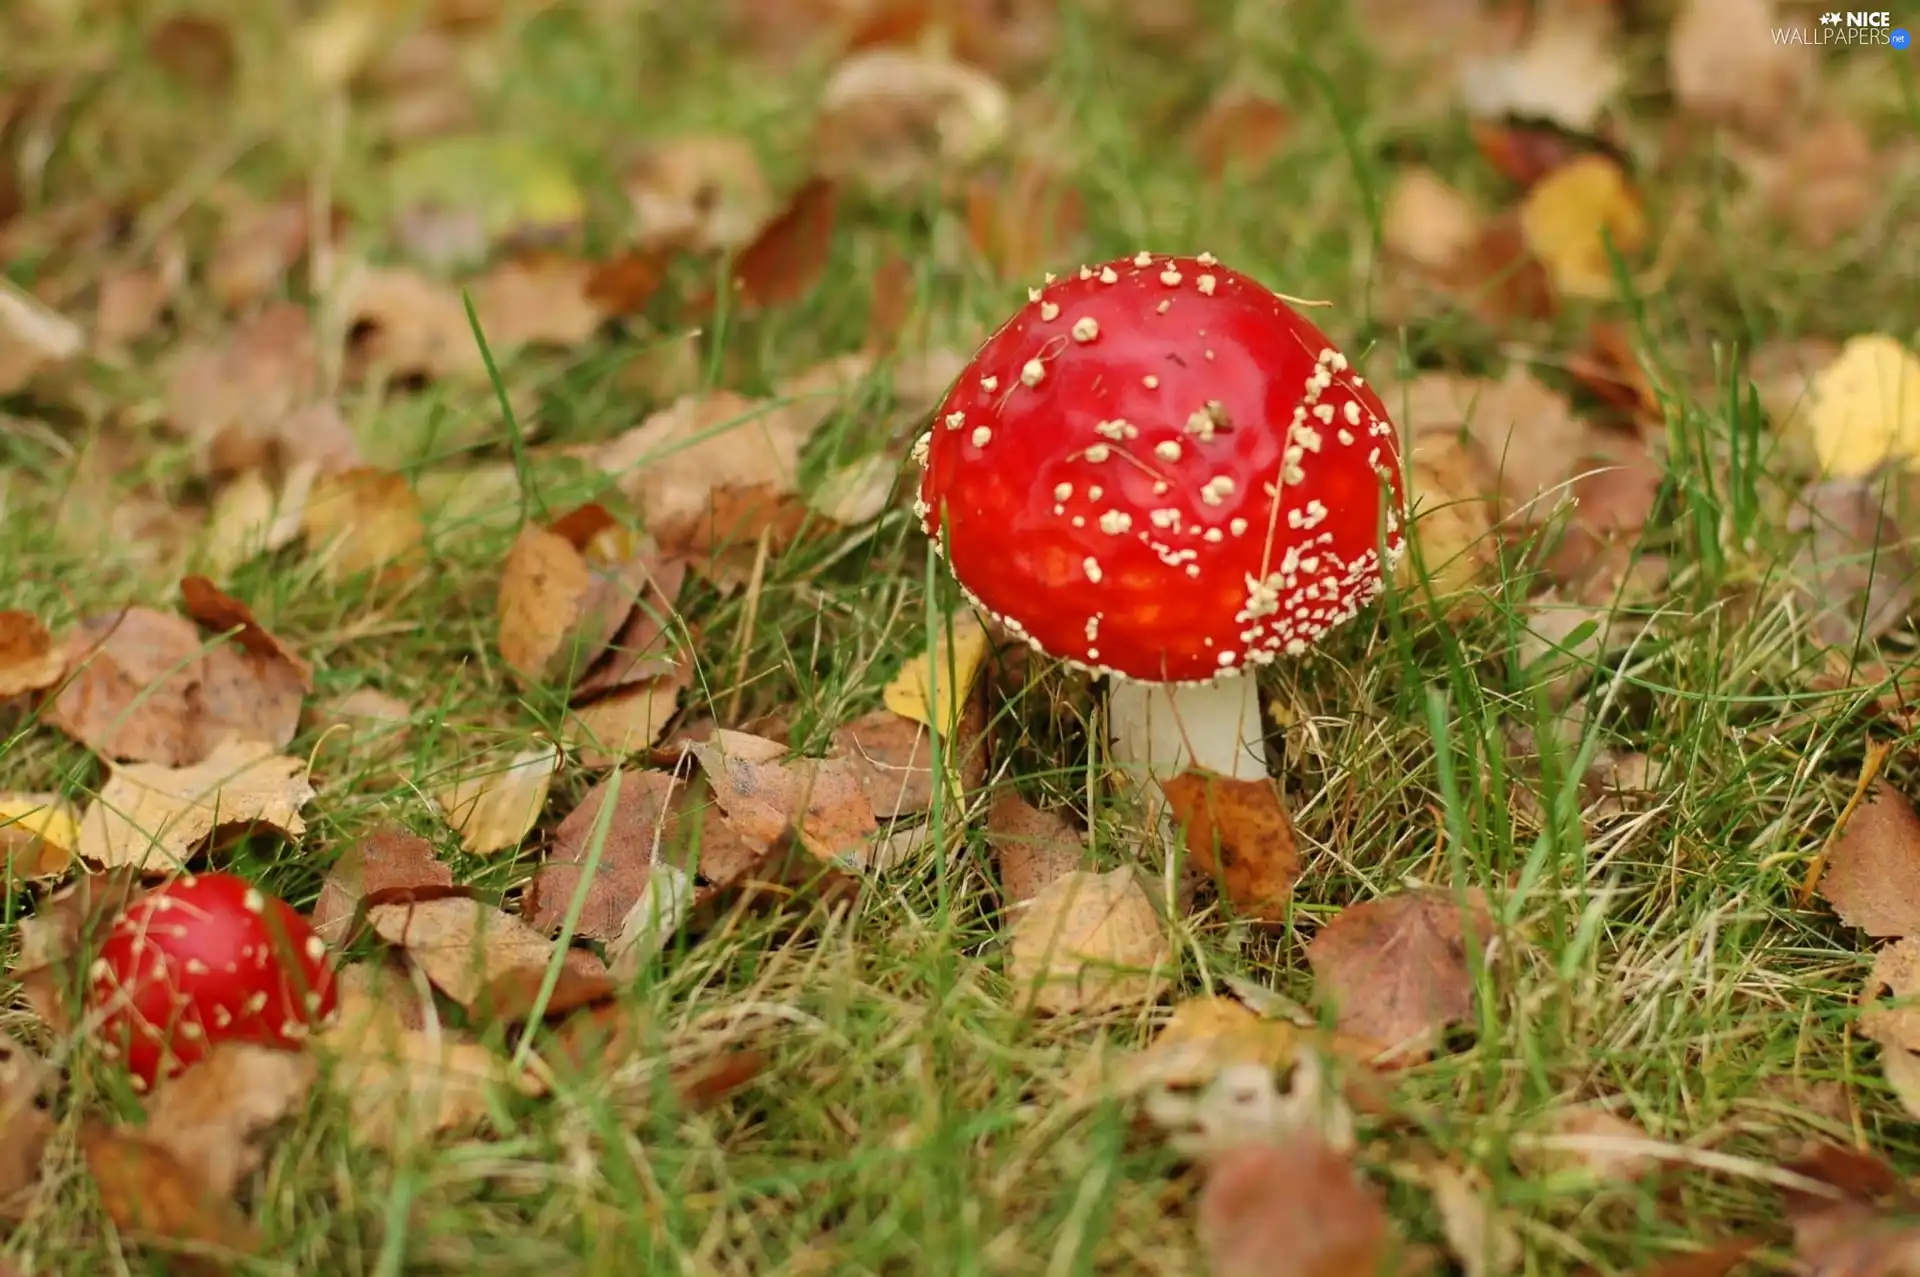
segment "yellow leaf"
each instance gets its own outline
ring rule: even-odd
[[[0,871],[9,872],[15,877],[29,879],[58,876],[66,871],[78,838],[78,817],[72,805],[53,794],[0,793]]]
[[[956,721],[957,707],[977,681],[988,647],[988,635],[971,612],[953,615],[950,628],[942,626],[932,652],[909,660],[884,690],[884,705],[894,713],[950,734]]]
[[[1129,1092],[1149,1087],[1194,1088],[1205,1086],[1224,1070],[1235,1065],[1254,1064],[1277,1070],[1292,1064],[1298,1053],[1302,1031],[1286,1021],[1264,1019],[1241,1003],[1220,996],[1204,996],[1182,1001],[1149,1047],[1129,1061],[1123,1070],[1123,1088]]]
[[[1847,340],[1834,360],[1813,379],[1806,418],[1821,469],[1835,477],[1862,477],[1889,458],[1901,458],[1911,469],[1920,459],[1920,360],[1888,335],[1867,333]]]
[[[1531,189],[1520,211],[1521,226],[1528,246],[1548,272],[1554,286],[1562,296],[1608,299],[1617,291],[1608,249],[1630,259],[1647,245],[1648,228],[1642,203],[1617,163],[1602,154],[1582,156],[1552,172]]]

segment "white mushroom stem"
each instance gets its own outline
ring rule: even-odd
[[[1147,826],[1160,843],[1170,906],[1178,892],[1179,836],[1159,783],[1196,767],[1238,780],[1265,778],[1267,759],[1255,678],[1233,675],[1205,685],[1156,684],[1113,678],[1108,698],[1113,759],[1129,773],[1147,807]]]

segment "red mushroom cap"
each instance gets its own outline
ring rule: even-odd
[[[1319,329],[1266,287],[1210,258],[1140,254],[1049,281],[982,346],[944,400],[915,450],[925,469],[916,510],[972,602],[1038,649],[1097,672],[1154,682],[1200,683],[1308,646],[1376,597],[1404,548],[1398,442],[1384,405]]]
[[[137,1091],[146,1091],[158,1077],[176,1075],[224,1041],[294,1049],[335,1010],[337,994],[325,944],[298,912],[235,874],[209,873],[175,879],[138,897],[115,919],[89,972],[86,1002],[100,1017],[105,1053],[122,1058]]]

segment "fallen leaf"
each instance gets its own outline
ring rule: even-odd
[[[1404,589],[1423,583],[1448,619],[1462,620],[1480,612],[1488,602],[1488,592],[1478,587],[1496,559],[1495,506],[1488,496],[1497,486],[1495,473],[1478,444],[1463,429],[1433,429],[1414,434],[1405,455],[1409,508],[1408,537],[1413,553],[1402,558],[1395,577]]]
[[[1012,102],[1000,83],[976,67],[935,55],[894,48],[868,48],[843,59],[823,86],[813,140],[815,168],[828,178],[860,184],[881,195],[896,195],[979,160],[1000,143],[1012,124]]]
[[[561,963],[561,975],[546,1011],[553,1015],[607,996],[612,985],[583,952],[558,951],[550,940],[522,921],[480,901],[462,895],[378,905],[367,910],[368,924],[380,938],[402,950],[442,993],[472,1013],[509,1022],[522,1017],[553,962]]]
[[[1595,5],[1559,6],[1544,9],[1528,27],[1525,40],[1515,48],[1491,57],[1469,58],[1462,69],[1462,92],[1468,110],[1480,116],[1509,116],[1550,121],[1569,130],[1584,132],[1593,129],[1625,79],[1615,36],[1618,23],[1611,9]]]
[[[350,1116],[353,1139],[397,1152],[439,1135],[477,1126],[491,1114],[495,1097],[513,1091],[531,1095],[539,1089],[530,1079],[511,1070],[506,1059],[458,1032],[435,1024],[429,1029],[407,1027],[402,1009],[411,1001],[406,982],[381,968],[350,967],[341,973],[339,1014],[334,1025],[314,1038],[312,1048],[324,1064],[322,1077],[345,1102]]]
[[[1750,1238],[1733,1238],[1702,1250],[1685,1252],[1667,1257],[1636,1271],[1635,1277],[1725,1277],[1739,1267],[1759,1246],[1758,1240]]]
[[[398,749],[408,736],[415,716],[414,708],[398,698],[370,687],[362,687],[312,707],[309,713],[310,727],[319,729],[321,744],[338,747],[346,756],[361,762],[376,761]]]
[[[470,297],[489,347],[497,353],[536,346],[573,347],[588,341],[609,317],[601,299],[610,295],[591,290],[596,268],[592,263],[552,254],[532,258],[504,261],[470,284]]]
[[[1497,477],[1494,489],[1500,516],[1530,526],[1546,522],[1566,493],[1572,460],[1590,451],[1591,428],[1574,414],[1567,397],[1543,385],[1523,366],[1515,364],[1497,381],[1445,373],[1423,373],[1407,383],[1381,391],[1407,436],[1416,439],[1429,432],[1463,427]]]
[[[1482,234],[1486,220],[1484,213],[1463,194],[1428,167],[1415,166],[1400,170],[1387,194],[1381,216],[1382,247],[1388,254],[1443,276],[1459,270]]]
[[[615,808],[609,819],[599,861],[576,924],[576,936],[613,942],[621,937],[626,920],[646,889],[650,876],[667,851],[666,827],[677,780],[670,771],[642,771],[623,774]],[[556,828],[545,861],[526,886],[521,913],[533,927],[549,933],[558,931],[570,908],[586,866],[594,831],[603,814],[610,780],[596,785]]]
[[[96,874],[83,872],[70,884],[40,899],[31,914],[17,921],[18,949],[12,971],[27,1004],[55,1033],[70,1033],[75,1027],[72,1015],[80,985],[80,972],[89,965],[98,940],[141,884],[139,873],[125,868]]]
[[[155,267],[116,270],[99,280],[93,327],[93,339],[97,347],[117,351],[140,341],[152,334],[159,325],[177,287],[178,277]]]
[[[1657,1167],[1660,1160],[1645,1148],[1652,1140],[1642,1125],[1590,1104],[1550,1109],[1541,1124],[1545,1138],[1540,1146],[1515,1146],[1516,1161],[1531,1174],[1546,1175],[1581,1170],[1603,1183],[1628,1183],[1638,1180]]]
[[[105,1212],[116,1228],[135,1237],[150,1237],[189,1243],[244,1255],[257,1252],[261,1239],[233,1203],[201,1182],[197,1174],[166,1148],[135,1131],[91,1123],[82,1128],[77,1141]]]
[[[205,283],[217,302],[228,311],[240,311],[262,302],[276,291],[308,250],[310,202],[303,193],[271,203],[248,205],[229,214],[218,235],[205,271]]]
[[[1486,1186],[1464,1171],[1442,1162],[1431,1162],[1421,1170],[1430,1191],[1448,1244],[1466,1277],[1499,1277],[1516,1269],[1524,1258],[1519,1239],[1511,1225],[1502,1219],[1494,1204],[1489,1200]]]
[[[0,792],[0,881],[27,881],[60,877],[67,871],[78,839],[78,813],[70,803],[55,794],[42,793]]]
[[[50,633],[34,614],[23,611],[0,611],[0,700],[46,689],[59,681],[66,669],[68,654],[63,645],[55,643]]]
[[[34,1104],[36,1085],[12,1074],[10,1067],[6,1074],[0,1074],[0,1216],[13,1218],[21,1200],[35,1189],[45,1149],[55,1130],[55,1123],[51,1114]],[[5,1063],[10,1066],[18,1063],[17,1048],[8,1038],[0,1046],[9,1055]]]
[[[451,285],[406,267],[381,267],[357,273],[340,302],[355,335],[355,365],[363,372],[376,371],[390,378],[484,378],[488,374],[459,291]],[[502,358],[509,353],[503,345],[495,353]]]
[[[210,93],[220,93],[232,88],[238,61],[232,36],[225,26],[212,18],[190,13],[177,13],[160,21],[147,33],[145,47],[153,62],[182,85]]]
[[[1300,1049],[1302,1034],[1297,1026],[1282,1020],[1264,1019],[1239,1001],[1219,996],[1202,996],[1180,1002],[1148,1048],[1127,1060],[1120,1071],[1122,1093],[1134,1093],[1152,1087],[1187,1089],[1207,1086],[1225,1069],[1241,1064],[1258,1065],[1276,1073],[1291,1065]]]
[[[1280,800],[1277,784],[1269,780],[1237,780],[1194,768],[1160,783],[1175,820],[1184,830],[1186,847],[1197,869],[1221,881],[1227,897],[1238,911],[1264,921],[1280,921],[1289,916],[1292,886],[1302,871],[1291,824]]]
[[[1762,135],[1772,133],[1798,114],[1801,92],[1814,67],[1805,50],[1774,40],[1773,32],[1782,28],[1774,0],[1683,0],[1669,30],[1666,61],[1669,85],[1682,109],[1702,119],[1731,124]]]
[[[988,810],[985,824],[989,844],[998,859],[1003,899],[1007,907],[1027,903],[1055,881],[1082,869],[1087,850],[1085,838],[1056,811],[1041,811],[1011,791],[998,797]]]
[[[1470,122],[1470,132],[1483,159],[1523,190],[1529,189],[1542,178],[1580,156],[1599,150],[1613,155],[1616,161],[1624,159],[1603,140],[1579,130],[1573,130],[1543,121],[1511,119],[1501,120],[1476,119]]]
[[[617,981],[632,983],[651,959],[661,952],[690,919],[698,891],[691,872],[670,863],[653,863],[644,886],[638,894],[606,951],[611,964],[610,973]]]
[[[814,177],[793,194],[786,208],[765,225],[733,258],[729,266],[734,309],[748,313],[797,302],[811,293],[824,277],[829,263],[839,211],[839,188],[830,180]]]
[[[1863,1035],[1879,1043],[1890,1052],[1920,1053],[1920,937],[1906,937],[1879,950],[1860,996],[1860,1030]]]
[[[262,1153],[255,1137],[292,1113],[310,1092],[318,1071],[310,1055],[235,1042],[217,1044],[194,1068],[161,1082],[147,1101],[145,1139],[169,1153],[190,1178],[214,1197],[231,1197],[242,1177],[261,1165]]]
[[[951,735],[961,706],[971,692],[981,672],[989,646],[989,636],[971,609],[953,613],[936,627],[932,648],[908,659],[883,691],[883,703],[894,713]]]
[[[198,763],[182,769],[147,763],[117,765],[82,819],[76,851],[81,857],[107,868],[125,866],[145,871],[168,872],[186,864],[215,833],[265,829],[295,839],[306,829],[299,810],[315,796],[303,759],[277,755],[267,743],[228,739]]]
[[[363,466],[328,476],[317,481],[302,511],[301,527],[307,543],[336,580],[364,572],[399,573],[418,562],[426,533],[419,498],[403,475]]]
[[[187,615],[203,627],[216,632],[232,632],[236,643],[264,670],[287,671],[297,683],[302,695],[312,690],[312,666],[259,623],[246,604],[220,590],[204,576],[190,575],[181,581],[182,603]]]
[[[1832,362],[1813,378],[1805,419],[1821,469],[1831,477],[1862,477],[1891,459],[1910,465],[1920,456],[1920,360],[1892,337],[1877,333],[1851,337]]]
[[[1157,996],[1173,956],[1160,915],[1131,867],[1104,872],[1077,870],[1056,878],[1015,909],[1008,944],[1007,976],[1021,1000],[1049,1013],[1091,1012],[1143,1004]]]
[[[1636,437],[1604,442],[1610,453],[1578,457],[1567,489],[1571,504],[1568,518],[1544,563],[1549,576],[1572,598],[1598,605],[1610,603],[1627,582],[1631,570],[1645,567],[1633,554],[1655,509],[1665,477],[1661,464]]]
[[[1319,995],[1334,1006],[1340,1030],[1408,1059],[1429,1055],[1442,1028],[1470,1018],[1473,1007],[1473,971],[1468,956],[1468,939],[1484,953],[1492,942],[1492,919],[1481,892],[1470,891],[1464,904],[1450,891],[1419,888],[1347,906],[1316,935],[1306,950]]]
[[[853,854],[878,830],[873,808],[853,766],[843,761],[813,759],[782,760],[787,748],[767,739],[720,729],[711,740],[690,746],[712,788],[714,798],[730,825],[750,841],[770,846],[793,827],[806,850],[823,859]]]
[[[208,465],[218,472],[239,472],[275,463],[288,466],[308,460],[325,472],[357,465],[357,442],[337,418],[316,430],[318,418],[303,412],[320,399],[319,352],[306,307],[290,302],[272,302],[223,338],[186,345],[174,354],[166,389],[167,422],[179,433],[203,451]]]
[[[925,812],[931,803],[937,781],[932,770],[932,747],[926,725],[888,710],[877,710],[835,730],[833,757],[849,762],[878,819],[886,820]]]
[[[383,904],[395,896],[410,898],[419,893],[454,887],[451,869],[436,857],[429,841],[397,829],[380,829],[362,837],[343,851],[323,882],[309,920],[315,932],[331,946],[338,947],[350,941],[350,927],[364,902]]]
[[[503,764],[469,771],[432,795],[451,827],[460,834],[463,847],[472,855],[486,855],[519,847],[545,808],[554,773],[560,762],[559,750],[550,743],[520,752]]]
[[[1547,270],[1556,291],[1566,297],[1607,300],[1618,292],[1613,255],[1630,264],[1645,247],[1650,233],[1641,199],[1616,161],[1607,156],[1594,154],[1579,157],[1545,177],[1528,192],[1520,210],[1521,226],[1529,248]]]
[[[230,577],[238,568],[261,555],[285,548],[300,537],[306,504],[319,474],[310,463],[291,468],[277,483],[264,470],[247,470],[233,476],[215,495],[207,517],[205,533],[206,567],[214,577]]]
[[[1877,150],[1860,123],[1852,118],[1834,113],[1796,130],[1785,154],[1751,167],[1756,184],[1763,188],[1773,209],[1808,248],[1826,250],[1844,236],[1855,233],[1867,224],[1883,195],[1884,154]]]
[[[497,245],[552,241],[563,238],[583,221],[587,199],[566,163],[564,150],[511,132],[484,131],[439,138],[399,150],[380,177],[383,191],[396,211],[396,237],[410,256],[441,272],[478,264]]]
[[[604,507],[591,504],[568,513],[547,527],[529,523],[520,529],[503,566],[497,601],[500,656],[525,680],[536,683],[560,676],[567,686],[576,686],[624,627],[650,584],[656,560],[650,548],[626,532]]]
[[[567,710],[562,732],[564,742],[584,767],[603,768],[655,746],[676,714],[681,693],[693,685],[693,670],[690,663],[651,681],[625,686]]]
[[[1233,174],[1245,177],[1258,173],[1276,158],[1288,137],[1292,121],[1286,109],[1264,93],[1242,86],[1228,85],[1216,94],[1194,126],[1187,147],[1202,172],[1216,181]]]
[[[1196,1231],[1212,1277],[1351,1277],[1396,1271],[1389,1264],[1396,1248],[1389,1219],[1377,1193],[1361,1178],[1350,1162],[1314,1136],[1303,1134],[1280,1144],[1250,1143],[1225,1151],[1210,1162],[1196,1209]]]
[[[0,396],[11,395],[25,388],[37,377],[79,357],[86,345],[85,332],[77,325],[10,281],[0,278]]]
[[[876,520],[891,505],[900,481],[899,459],[886,453],[873,453],[830,472],[805,498],[809,509],[842,527],[858,527]]]
[[[1066,263],[1067,255],[1085,232],[1084,196],[1066,177],[1043,165],[1032,161],[1015,164],[1009,172],[982,171],[968,182],[965,198],[967,233],[974,251],[1004,279],[1025,279]]]
[[[1833,479],[1805,486],[1789,513],[1788,526],[1793,533],[1809,533],[1793,564],[1814,633],[1831,647],[1850,650],[1860,643],[1872,643],[1905,621],[1915,604],[1915,580],[1920,571],[1900,529],[1883,510],[1883,486],[1871,480]]]
[[[729,134],[700,133],[669,138],[649,148],[626,170],[623,186],[632,207],[632,233],[643,249],[656,252],[683,249],[698,253],[736,249],[750,242],[777,209],[756,152],[747,139]]]

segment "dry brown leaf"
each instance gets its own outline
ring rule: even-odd
[[[1013,110],[1006,89],[978,68],[938,56],[894,48],[873,48],[855,53],[840,63],[822,90],[819,116],[813,138],[816,171],[831,179],[858,184],[883,195],[898,194],[977,161],[997,146],[1009,131]]]
[[[1600,1182],[1627,1183],[1640,1179],[1659,1165],[1659,1160],[1644,1148],[1652,1139],[1640,1124],[1592,1104],[1550,1109],[1542,1124],[1549,1142],[1540,1147],[1515,1146],[1516,1162],[1531,1174],[1552,1174],[1582,1169]]]
[[[1601,150],[1622,159],[1605,141],[1582,132],[1531,122],[1475,120],[1469,124],[1473,139],[1483,159],[1522,190],[1529,189],[1545,176],[1582,155]]]
[[[545,807],[554,774],[561,759],[556,746],[545,744],[519,753],[503,763],[472,770],[434,792],[433,798],[469,853],[483,856],[518,847],[535,825]]]
[[[167,872],[184,865],[215,833],[264,828],[295,839],[306,829],[299,810],[315,796],[304,759],[278,755],[266,743],[229,739],[192,767],[172,768],[157,764],[118,764],[82,819],[76,851],[85,859],[108,868],[123,866],[156,873]]]
[[[986,827],[989,844],[998,858],[1004,902],[1009,907],[1031,901],[1055,881],[1081,870],[1086,856],[1086,840],[1057,812],[1037,809],[1013,792],[999,796],[987,812]]]
[[[1126,1061],[1119,1076],[1123,1093],[1133,1093],[1152,1087],[1187,1089],[1208,1086],[1224,1069],[1243,1064],[1259,1065],[1277,1073],[1291,1065],[1301,1047],[1302,1030],[1287,1021],[1262,1018],[1242,1003],[1226,997],[1206,996],[1181,1001],[1148,1048]]]
[[[237,71],[238,59],[232,35],[222,23],[206,16],[190,13],[177,13],[163,19],[147,32],[145,47],[154,63],[182,85],[211,94],[221,93],[231,88]]]
[[[1430,430],[1445,431],[1462,425],[1496,472],[1502,515],[1531,525],[1546,521],[1565,494],[1572,460],[1590,451],[1591,427],[1575,415],[1566,397],[1540,383],[1521,365],[1511,366],[1499,382],[1447,373],[1423,373],[1407,383],[1381,392],[1407,435],[1416,438]]]
[[[650,148],[628,169],[623,182],[633,213],[633,234],[644,251],[657,252],[684,249],[696,252],[736,249],[748,243],[778,210],[755,150],[746,139],[731,134],[693,134],[668,139]]]
[[[830,260],[839,213],[839,189],[832,180],[815,177],[802,186],[778,215],[761,227],[752,240],[734,255],[728,267],[733,309],[746,314],[795,302],[809,295],[824,277]],[[699,298],[689,307],[697,314],[713,308],[713,298]]]
[[[205,651],[201,634],[189,620],[138,606],[82,623],[68,639],[69,677],[46,711],[46,721],[110,760],[148,761],[178,766],[202,761],[219,742],[233,736],[284,746],[297,733],[307,674],[272,644],[254,648],[218,643]]]
[[[356,333],[355,358],[358,365],[393,378],[483,378],[488,375],[459,292],[454,286],[403,266],[370,269],[355,277],[342,302],[345,317]],[[502,346],[494,354],[506,354]]]
[[[335,948],[350,940],[350,927],[363,903],[375,904],[453,888],[452,870],[435,856],[432,845],[424,839],[397,829],[380,829],[363,837],[343,851],[325,879],[309,920],[318,935]]]
[[[770,846],[790,828],[796,829],[802,846],[822,859],[854,854],[879,828],[855,767],[844,761],[813,759],[784,759],[786,747],[765,738],[719,729],[711,740],[690,746],[712,788],[714,799],[733,828],[751,842]]]
[[[1407,529],[1414,553],[1402,558],[1396,577],[1404,589],[1424,580],[1445,616],[1458,621],[1476,614],[1488,603],[1488,592],[1477,587],[1495,558],[1494,505],[1488,496],[1496,487],[1494,471],[1477,443],[1461,429],[1430,428],[1413,435],[1406,457],[1411,518]]]
[[[1524,42],[1491,58],[1469,59],[1462,73],[1462,89],[1469,111],[1487,117],[1509,116],[1549,121],[1564,128],[1583,132],[1593,129],[1625,78],[1615,37],[1618,24],[1610,7],[1599,5],[1557,5],[1544,7],[1529,25]]]
[[[310,1055],[236,1042],[219,1043],[190,1070],[160,1083],[147,1103],[146,1139],[171,1154],[177,1163],[213,1197],[231,1197],[241,1178],[261,1165],[262,1151],[255,1141],[260,1133],[289,1115],[310,1092],[318,1071]]]
[[[1396,1271],[1389,1264],[1395,1249],[1391,1225],[1377,1193],[1362,1179],[1351,1163],[1312,1134],[1302,1133],[1281,1144],[1250,1143],[1227,1151],[1211,1160],[1196,1210],[1196,1230],[1212,1277],[1359,1277]]]
[[[1871,643],[1907,620],[1915,604],[1917,565],[1901,530],[1883,508],[1884,486],[1871,479],[1837,478],[1808,484],[1789,513],[1789,531],[1809,534],[1793,563],[1816,637],[1831,646],[1850,650],[1858,643]]]
[[[302,511],[301,524],[305,540],[335,578],[350,577],[362,572],[401,574],[417,564],[423,549],[425,526],[419,497],[403,475],[368,467],[357,467],[322,478],[315,485]]]
[[[0,279],[0,395],[10,395],[28,386],[35,378],[73,360],[83,352],[87,340],[83,329],[7,279]]]
[[[0,880],[27,881],[62,877],[70,865],[78,836],[79,812],[59,795],[46,793],[0,792]]]
[[[1061,875],[1015,909],[1008,944],[1007,976],[1021,1002],[1051,1013],[1091,1012],[1152,1002],[1159,992],[1173,953],[1160,916],[1132,867],[1124,867],[1105,872],[1078,870]]]
[[[1906,937],[1880,950],[1861,992],[1860,1032],[1880,1044],[1889,1052],[1903,1051],[1909,1054],[1920,1054],[1920,938]]]
[[[625,918],[646,889],[654,864],[668,852],[666,830],[677,780],[671,772],[649,770],[623,774],[615,809],[609,818],[600,858],[576,925],[576,936],[607,941],[619,939]],[[558,931],[568,911],[586,865],[594,832],[604,810],[609,781],[596,785],[556,829],[545,862],[528,883],[522,902],[522,914],[534,927],[546,932]]]
[[[1584,456],[1576,461],[1568,491],[1572,505],[1570,518],[1545,562],[1548,574],[1570,597],[1600,606],[1612,600],[1621,589],[1629,572],[1637,566],[1633,552],[1655,508],[1664,475],[1662,467],[1639,438],[1607,439],[1608,454]]]
[[[1620,291],[1613,260],[1616,255],[1629,269],[1648,242],[1649,226],[1641,198],[1616,160],[1600,153],[1576,158],[1542,179],[1528,192],[1520,210],[1521,227],[1530,250],[1545,267],[1556,291],[1563,297],[1608,300]]]
[[[396,751],[408,738],[415,713],[412,707],[398,698],[370,687],[362,687],[311,707],[307,717],[310,730],[317,729],[322,735],[315,749],[339,750],[335,758],[346,757],[362,763],[381,760]]]
[[[1085,222],[1084,199],[1079,189],[1062,174],[1034,161],[1016,163],[1010,173],[983,172],[971,180],[966,189],[966,214],[969,239],[975,251],[1005,279],[1031,279],[1051,267],[1060,268],[1082,236]]]
[[[1458,1260],[1465,1277],[1501,1277],[1519,1267],[1524,1256],[1512,1225],[1502,1218],[1488,1192],[1483,1177],[1443,1162],[1433,1161],[1421,1167],[1421,1175],[1429,1189],[1450,1250]]]
[[[292,544],[301,535],[301,523],[308,497],[319,475],[312,464],[302,464],[290,469],[277,481],[262,470],[242,471],[223,484],[215,495],[207,515],[205,531],[206,567],[214,577],[230,577],[240,566],[263,554],[273,552]]]
[[[1669,85],[1682,109],[1702,119],[1732,124],[1762,135],[1775,132],[1797,115],[1803,87],[1810,81],[1817,60],[1807,56],[1808,50],[1778,43],[1771,34],[1781,26],[1773,0],[1683,0],[1670,28],[1666,53]]]
[[[244,310],[266,299],[277,290],[308,249],[310,202],[303,193],[272,203],[245,206],[229,214],[217,237],[206,271],[206,283],[215,300],[228,311]]]
[[[1829,852],[1819,889],[1842,920],[1876,938],[1920,936],[1920,816],[1902,794],[1883,780],[1874,783],[1869,800],[1855,810]]]
[[[545,526],[525,524],[506,555],[498,595],[499,648],[503,659],[529,683],[560,676],[568,687],[576,685],[628,622],[651,580],[656,560],[649,547],[625,531],[603,506],[588,504]]]
[[[1247,176],[1256,174],[1275,160],[1289,135],[1292,121],[1288,111],[1266,94],[1243,86],[1226,85],[1213,99],[1195,123],[1187,147],[1203,174],[1217,181],[1232,175]]]
[[[1196,868],[1218,880],[1236,910],[1263,921],[1279,921],[1288,917],[1293,884],[1302,870],[1291,823],[1281,803],[1277,785],[1269,780],[1238,780],[1194,769],[1160,783],[1176,822],[1184,829],[1186,846]]]
[[[462,896],[447,896],[434,899],[377,905],[367,911],[368,924],[383,940],[401,949],[440,991],[470,1012],[492,1018],[515,1020],[524,1014],[552,962],[561,961],[561,976],[547,1009],[552,1015],[604,998],[611,990],[611,983],[585,952],[558,951],[550,940],[520,920],[478,900]]]
[[[350,967],[341,973],[339,1014],[335,1024],[313,1040],[313,1050],[326,1066],[322,1077],[347,1104],[355,1138],[390,1150],[404,1149],[439,1135],[479,1125],[489,1114],[494,1094],[514,1090],[531,1095],[539,1089],[530,1079],[512,1072],[506,1059],[452,1029],[409,1027],[403,1011],[413,1000],[406,982],[384,968]]]
[[[1486,217],[1467,197],[1429,168],[1416,166],[1400,170],[1387,196],[1382,214],[1382,246],[1387,253],[1443,277],[1459,269],[1483,233]]]
[[[0,611],[0,700],[46,689],[58,682],[65,672],[68,655],[64,644],[56,644],[48,630],[34,614],[23,611]]]
[[[205,450],[208,462],[217,472],[245,471],[276,461],[289,466],[306,460],[328,473],[358,465],[358,443],[337,417],[315,416],[304,412],[320,398],[319,350],[304,306],[279,301],[266,306],[224,339],[186,346],[174,356],[167,387],[167,419],[176,431]]]
[[[931,803],[935,787],[930,733],[923,724],[882,708],[835,730],[833,757],[850,763],[879,820],[925,812]]]
[[[603,292],[597,295],[589,286],[596,278],[594,264],[554,254],[502,262],[470,284],[471,299],[489,348],[496,354],[537,346],[573,347],[589,340],[609,317],[601,298],[611,296]]]
[[[1492,918],[1481,892],[1470,890],[1464,903],[1449,891],[1419,888],[1348,906],[1318,933],[1306,949],[1319,995],[1335,1008],[1339,1030],[1393,1052],[1397,1059],[1420,1058],[1431,1052],[1441,1029],[1471,1017],[1473,1002],[1473,967],[1468,956],[1469,940],[1485,954],[1492,940]]]
[[[266,668],[289,671],[303,694],[312,691],[312,666],[258,622],[246,604],[220,590],[204,576],[190,575],[181,581],[182,604],[187,615],[203,627],[216,632],[232,632],[236,644]]]
[[[654,747],[677,712],[680,694],[693,685],[693,670],[690,663],[651,681],[625,686],[567,710],[561,735],[568,749],[575,752],[581,765],[590,768],[610,767],[621,760]]]
[[[151,335],[159,325],[178,284],[177,276],[156,267],[118,269],[102,277],[98,285],[92,337],[97,347],[113,350],[129,346]]]
[[[13,1218],[23,1198],[34,1190],[38,1180],[43,1153],[55,1129],[53,1115],[34,1104],[36,1082],[14,1073],[12,1066],[19,1064],[18,1047],[7,1039],[0,1041],[0,1052],[6,1053],[5,1069],[0,1071],[0,1217]]]
[[[207,1186],[169,1150],[136,1131],[90,1123],[81,1129],[78,1143],[105,1212],[116,1228],[135,1237],[152,1237],[195,1244],[242,1255],[255,1253],[261,1240],[233,1202]]]

